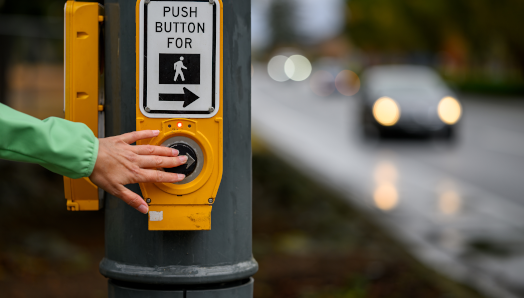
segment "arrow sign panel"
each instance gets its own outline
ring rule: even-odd
[[[186,88],[184,87],[183,89],[184,93],[182,94],[159,94],[159,100],[162,101],[183,101],[184,103],[183,107],[185,108],[186,107],[194,102],[198,99],[199,99],[199,96],[198,96]]]

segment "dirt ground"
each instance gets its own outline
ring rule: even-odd
[[[98,272],[98,264],[104,255],[104,220],[102,212],[66,212],[62,177],[34,165],[0,161],[0,224],[3,228],[0,232],[0,297],[87,297],[107,297],[107,282]]]

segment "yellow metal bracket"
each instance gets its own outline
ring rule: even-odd
[[[104,130],[103,123],[103,93],[101,76],[103,68],[101,64],[100,38],[101,26],[104,19],[103,5],[92,2],[77,2],[69,0],[65,5],[65,34],[64,38],[65,48],[64,58],[65,76],[65,118],[71,121],[84,123],[92,130],[96,137],[103,137]],[[89,211],[102,209],[103,203],[103,192],[87,178],[75,179],[64,177],[64,188],[67,201],[67,210],[72,211]]]

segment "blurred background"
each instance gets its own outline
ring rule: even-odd
[[[524,183],[524,20],[524,2],[519,0],[491,1],[456,0],[424,1],[402,0],[252,0],[252,113],[253,135],[253,250],[261,269],[256,275],[255,297],[524,297]],[[0,268],[0,297],[107,297],[106,280],[98,272],[98,263],[104,255],[103,213],[66,213],[62,177],[37,166],[0,160]],[[38,118],[63,117],[63,0],[0,1],[0,102]]]

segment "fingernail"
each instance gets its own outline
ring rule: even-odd
[[[157,135],[161,132],[158,130],[153,130],[153,132],[156,136]]]
[[[184,155],[179,157],[179,161],[182,163],[186,163],[188,159],[188,157]]]
[[[172,155],[174,156],[178,156],[179,155],[179,151],[175,149],[172,149]]]
[[[183,174],[178,174],[178,178],[181,180],[185,179],[186,176]]]
[[[138,209],[138,211],[144,214],[147,214],[148,212],[148,206],[146,205],[141,205]]]

